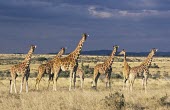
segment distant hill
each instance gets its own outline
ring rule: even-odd
[[[112,50],[92,50],[88,51],[83,51],[82,50],[81,55],[93,55],[106,56],[111,54]],[[127,55],[130,56],[147,56],[149,52],[127,52]],[[164,57],[170,57],[170,52],[157,52],[155,56]],[[55,53],[48,53],[51,54],[57,54]],[[117,52],[117,53],[118,54],[120,51]],[[68,54],[67,52],[66,54]]]
[[[103,55],[101,56],[106,55],[110,55],[112,51],[110,50],[94,50],[90,51],[82,51],[81,54],[86,55]],[[127,52],[127,55],[130,56],[147,56],[149,52]],[[170,57],[170,52],[158,52],[157,51],[156,56],[169,57]],[[117,53],[119,53],[118,51]]]

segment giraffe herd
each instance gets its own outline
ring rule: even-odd
[[[51,81],[53,82],[53,90],[56,91],[56,85],[59,75],[61,71],[70,71],[69,92],[72,88],[72,82],[75,90],[76,76],[79,76],[81,81],[81,88],[83,88],[84,80],[84,71],[79,67],[78,66],[78,59],[80,55],[84,42],[85,42],[89,35],[83,32],[82,37],[74,51],[73,51],[68,55],[65,57],[61,56],[65,53],[65,48],[61,48],[61,49],[56,56],[45,64],[41,64],[38,68],[38,74],[36,79],[35,88],[35,89],[39,90],[39,84],[44,74],[48,74],[49,76],[48,85],[48,89]],[[144,62],[143,62],[138,66],[132,67],[131,68],[127,62],[126,57],[126,52],[124,49],[118,54],[120,55],[124,55],[124,59],[123,64],[124,65],[123,70],[123,88],[124,90],[124,86],[127,82],[129,90],[133,91],[133,85],[135,80],[138,76],[142,77],[142,84],[146,93],[147,81],[149,73],[149,68],[151,64],[153,56],[154,56],[157,51],[157,49],[153,48]],[[21,83],[20,92],[21,94],[22,90],[24,79],[26,79],[26,92],[28,92],[28,80],[30,72],[30,63],[31,57],[36,47],[35,45],[31,45],[30,49],[23,62],[20,63],[11,67],[10,72],[11,77],[10,82],[10,93],[12,93],[13,87],[14,85],[14,89],[15,93],[17,93],[16,86],[16,79],[18,75],[21,75]],[[111,55],[103,63],[99,64],[98,64],[94,67],[93,78],[92,87],[96,88],[97,90],[97,82],[100,75],[103,74],[105,75],[105,80],[106,88],[109,87],[110,89],[111,85],[110,81],[111,77],[113,60],[116,53],[119,47],[118,45],[114,45],[113,48]]]

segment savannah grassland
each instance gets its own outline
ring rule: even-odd
[[[148,80],[147,94],[142,90],[141,79],[135,80],[134,89],[132,93],[127,90],[122,90],[122,65],[123,57],[116,57],[114,62],[112,66],[113,68],[112,76],[111,80],[112,84],[112,89],[105,89],[104,76],[100,76],[98,83],[98,88],[99,89],[95,90],[91,88],[91,83],[93,74],[92,73],[92,69],[96,64],[101,63],[108,57],[106,56],[80,56],[79,60],[79,64],[81,68],[83,62],[84,70],[86,74],[85,76],[84,87],[83,91],[80,87],[80,81],[77,77],[76,89],[68,92],[69,79],[67,74],[65,73],[61,73],[57,83],[57,91],[52,91],[52,82],[49,89],[47,91],[47,85],[48,75],[45,75],[41,81],[40,86],[40,90],[35,90],[34,88],[35,82],[35,78],[37,73],[37,69],[40,64],[44,63],[43,58],[51,59],[54,55],[33,55],[31,63],[31,71],[29,81],[29,92],[25,94],[25,88],[21,94],[17,93],[9,94],[9,70],[11,66],[20,62],[24,59],[25,55],[20,54],[1,54],[0,57],[0,110],[31,110],[67,110],[113,110],[120,109],[127,110],[166,110],[170,109],[170,58],[166,57],[154,57],[150,71],[150,76]],[[131,67],[136,66],[140,64],[140,62],[144,61],[145,57],[128,57],[128,61]],[[20,86],[20,76],[17,79],[17,89],[19,92]],[[62,75],[62,74],[66,74],[66,75]]]

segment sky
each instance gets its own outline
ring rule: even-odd
[[[31,44],[38,45],[34,53],[57,53],[61,47],[67,47],[66,53],[73,51],[76,47],[79,41],[82,37],[82,33],[88,33],[89,36],[83,46],[83,51],[96,50],[112,50],[112,45],[120,45],[119,51],[122,49],[126,49],[127,52],[145,52],[150,51],[151,48],[158,48],[162,52],[170,52],[170,0],[0,0],[0,53],[27,53]]]

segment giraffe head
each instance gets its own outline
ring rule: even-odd
[[[125,55],[126,54],[126,50],[124,49],[118,54],[121,55]]]
[[[64,52],[62,53],[65,53],[65,50],[68,48],[63,47],[60,49]]]
[[[116,53],[119,47],[118,45],[114,45],[113,48]]]
[[[153,55],[155,55],[155,53],[159,50],[155,48],[151,49],[151,52],[149,52]]]
[[[89,35],[88,35],[85,33],[82,34],[83,40],[84,41],[85,41]]]
[[[60,51],[59,51],[57,55],[59,56],[57,57],[61,57],[64,53],[65,55],[65,50],[68,48],[62,47]]]
[[[35,45],[31,45],[31,49],[34,53],[34,51],[37,46]]]

